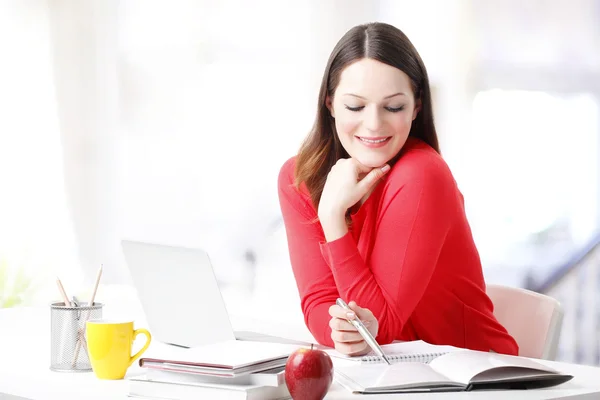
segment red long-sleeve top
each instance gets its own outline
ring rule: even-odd
[[[396,340],[422,340],[434,344],[444,344],[471,349],[517,355],[517,343],[494,317],[492,302],[486,294],[481,263],[465,213],[463,198],[447,165],[440,155],[419,139],[409,138],[402,150],[401,157],[352,217],[349,233],[336,240],[327,243],[315,209],[304,184],[298,190],[294,185],[295,156],[288,160],[280,170],[278,186],[280,204],[286,230],[291,264],[301,299],[301,305],[307,326],[319,344],[333,346],[328,310],[339,296],[348,302],[354,300],[360,307],[371,309],[379,323],[378,342],[383,345]]]

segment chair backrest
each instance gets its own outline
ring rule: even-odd
[[[513,337],[519,346],[519,356],[555,360],[563,319],[563,311],[559,302],[552,297],[520,288],[489,284],[486,291],[494,306],[494,315]]]

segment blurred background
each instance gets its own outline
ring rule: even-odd
[[[121,238],[204,248],[210,254],[229,312],[288,322],[304,328],[277,198],[276,178],[282,163],[294,154],[313,123],[319,84],[329,53],[339,38],[353,25],[376,20],[394,24],[410,37],[428,68],[433,91],[435,116],[443,154],[462,190],[488,282],[527,288],[554,296],[564,304],[565,317],[558,359],[600,365],[600,0],[543,1],[437,0],[344,0],[328,1],[224,0],[123,1],[0,0],[0,300],[0,307],[38,305],[59,298],[54,281],[58,275],[71,293],[87,292],[101,263],[104,267],[100,297],[131,290],[131,281],[120,250]]]

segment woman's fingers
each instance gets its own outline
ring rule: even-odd
[[[377,336],[377,321],[372,313],[369,309],[360,307],[353,300],[348,304],[351,310],[344,309],[336,304],[330,306],[329,313],[332,317],[328,323],[331,329],[331,337],[334,343],[336,350],[347,355],[361,355],[370,352],[369,346],[354,326],[350,321],[356,318],[360,319],[366,327],[370,330],[372,335]]]
[[[354,167],[356,171],[360,174],[368,174],[372,169],[373,171],[373,167],[368,167],[361,163],[357,160],[353,158],[350,158],[349,161]]]
[[[345,343],[354,343],[359,342],[363,340],[362,336],[356,331],[346,331],[332,330],[331,337],[334,342]]]
[[[368,344],[364,341],[360,341],[362,342],[348,343],[339,342],[335,342],[335,349],[339,352],[351,356],[361,354],[365,354],[368,350]]]
[[[353,301],[351,301],[348,305],[363,322],[372,320],[374,317],[373,313],[369,309],[360,307]]]
[[[329,325],[332,330],[341,331],[357,331],[357,329],[350,323],[346,320],[345,319],[337,318],[336,319],[335,317],[330,319]]]
[[[341,307],[336,304],[332,304],[334,305],[330,306],[329,311],[330,316],[337,318],[344,319],[350,319],[354,318],[355,314],[354,311],[345,310],[345,309]]]
[[[368,309],[359,307],[354,301],[349,302],[349,307],[353,310],[349,311],[341,307],[336,304],[330,306],[329,311],[330,316],[337,318],[348,320],[353,319],[357,314],[360,320],[367,326],[370,320],[374,319],[373,313]]]

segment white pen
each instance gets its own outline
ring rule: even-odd
[[[391,365],[389,360],[375,339],[355,313],[355,317],[352,319],[347,319],[358,331],[367,343],[375,353],[379,356],[389,365]],[[346,310],[354,312],[341,298],[336,299],[336,304],[345,309]]]

